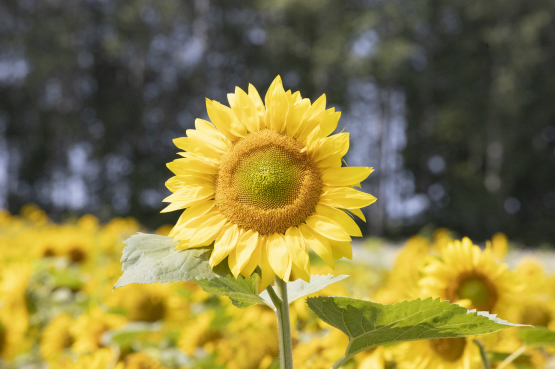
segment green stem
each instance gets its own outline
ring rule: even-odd
[[[345,355],[334,364],[331,369],[338,369],[350,359],[350,356],[347,356]]]
[[[491,369],[491,365],[489,360],[487,356],[487,353],[480,340],[476,339],[473,340],[473,341],[479,348],[483,366],[484,369]]]
[[[502,369],[504,368],[511,363],[517,358],[526,350],[527,346],[525,345],[524,345],[521,347],[512,354],[505,359],[498,367],[498,369]]]
[[[278,324],[279,343],[280,351],[280,369],[293,369],[292,348],[291,332],[289,314],[289,306],[287,292],[287,283],[277,277],[275,279],[276,291],[270,286],[268,286],[267,290],[274,305],[275,305]]]

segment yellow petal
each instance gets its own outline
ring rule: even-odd
[[[218,166],[208,161],[196,159],[197,158],[184,158],[182,159],[177,159],[167,164],[167,166],[173,173],[177,175],[181,174],[185,174],[191,171],[208,174],[218,174]]]
[[[229,104],[233,111],[234,110],[235,112],[234,106],[235,108],[235,94],[231,93],[227,94]]]
[[[258,241],[258,232],[253,231],[249,230],[242,235],[238,242],[237,247],[237,264],[239,269],[242,269],[247,262],[249,261],[251,256],[256,248]]]
[[[328,136],[334,132],[337,127],[341,114],[341,112],[335,112],[334,107],[325,111],[325,114],[322,121],[320,125],[320,133],[322,138]]]
[[[179,202],[188,201],[192,202],[209,197],[213,195],[215,190],[213,185],[186,185],[180,189],[164,199],[163,202]]]
[[[279,278],[283,279],[287,271],[289,261],[289,257],[287,249],[283,235],[275,233],[268,236],[267,247],[268,259],[271,266],[274,271]]]
[[[287,97],[283,88],[280,76],[277,76],[269,88],[265,98],[267,112],[266,117],[267,117],[266,128],[273,130],[279,133],[284,132],[287,117],[287,113],[289,109]]]
[[[197,186],[213,185],[215,178],[213,175],[209,174],[196,173],[192,172],[192,174],[180,175],[175,176],[170,178],[165,184],[166,186],[172,193],[177,191],[183,187],[188,185]]]
[[[209,200],[211,201],[206,201],[191,207],[190,207],[184,211],[178,220],[176,224],[168,236],[174,236],[186,225],[200,216],[205,214],[209,212],[214,208],[215,204],[215,200]]]
[[[301,122],[303,116],[310,106],[310,99],[303,99],[291,104],[290,102],[290,109],[287,116],[287,121],[286,125],[287,135],[291,137],[295,136],[300,128]]]
[[[188,137],[194,138],[205,142],[212,147],[217,151],[221,153],[225,152],[231,144],[231,142],[209,122],[197,118],[195,121],[196,130],[186,130]]]
[[[297,227],[291,227],[286,231],[285,238],[285,242],[290,256],[295,266],[300,270],[299,275],[303,280],[310,280],[310,267],[308,250],[307,250],[304,239],[300,231]]]
[[[260,125],[258,113],[256,106],[246,93],[238,87],[236,87],[235,94],[235,105],[233,109],[237,116],[243,123],[247,128],[248,132],[256,132],[260,130]]]
[[[229,255],[230,251],[235,249],[236,247],[239,236],[239,230],[237,224],[228,224],[224,226],[220,234],[217,238],[214,245],[214,250],[213,250],[210,258],[209,263],[212,268],[217,265],[222,261]]]
[[[322,258],[327,265],[333,269],[335,268],[335,265],[332,250],[328,240],[324,237],[315,232],[309,227],[305,224],[301,224],[299,227],[303,237],[308,245],[316,254]]]
[[[223,105],[218,102],[207,99],[207,112],[211,121],[222,134],[228,139],[233,142],[239,137],[243,137],[247,132],[246,128],[243,123],[239,122],[237,117],[231,108]]]
[[[232,250],[231,250],[228,256],[228,266],[235,278],[237,278],[240,272],[240,270],[237,266],[237,261],[236,248]]]
[[[359,183],[366,179],[372,172],[374,168],[366,167],[343,167],[339,168],[333,168],[322,171],[322,181],[324,185],[331,186],[347,186]]]
[[[266,117],[266,110],[264,106],[263,102],[258,92],[255,87],[251,84],[249,84],[248,91],[248,96],[250,97],[254,104],[256,108],[259,118],[260,125],[260,129],[262,129],[266,128],[266,123],[265,125]]]
[[[344,229],[349,235],[358,237],[362,237],[362,234],[358,226],[354,220],[347,214],[343,210],[336,209],[326,205],[318,204],[315,210],[316,214],[323,216],[332,220]]]
[[[263,236],[261,239],[261,251],[260,258],[261,278],[259,291],[265,289],[273,280],[275,276],[275,273],[273,269],[270,264],[268,256],[268,236]]]
[[[353,208],[355,209],[349,209],[348,211],[355,215],[365,222],[366,222],[365,216],[364,216],[363,212],[359,209]]]
[[[283,280],[288,283],[291,275],[292,267],[292,262],[290,257],[288,260],[288,266],[284,275],[284,276]]]
[[[183,240],[189,243],[191,239],[201,225],[209,220],[215,216],[220,214],[217,212],[209,212],[200,216],[184,225],[180,230],[174,237],[174,240]]]
[[[317,128],[320,126],[327,112],[323,111],[305,121],[304,120],[297,134],[297,138],[299,142],[306,142],[307,137]],[[306,112],[305,115],[306,117]]]
[[[319,144],[309,151],[310,154],[314,161],[319,162],[327,158],[332,157],[338,157],[339,161],[347,152],[349,148],[349,133],[345,132],[323,138],[319,140]]]
[[[330,245],[332,249],[333,255],[336,260],[341,258],[344,257],[350,260],[352,260],[352,250],[351,243],[349,242],[330,240]]]
[[[304,269],[297,267],[295,263],[292,263],[292,273],[297,277],[298,277],[307,282],[310,283],[310,272],[308,272]]]
[[[341,241],[351,241],[351,237],[347,233],[341,226],[332,220],[326,217],[319,215],[312,215],[305,220],[306,224],[316,232],[325,237],[332,240]]]
[[[189,137],[179,137],[181,138],[174,139],[173,142],[177,147],[185,151],[201,154],[209,158],[219,159],[222,154],[217,151],[210,145],[203,141],[195,138]]]
[[[325,187],[323,193],[320,198],[320,203],[337,208],[350,209],[361,208],[369,205],[375,202],[377,199],[373,196],[348,187],[343,187],[335,188],[331,187],[326,190]]]
[[[261,238],[259,237],[257,244],[249,260],[243,267],[241,270],[241,274],[246,278],[250,278],[250,277],[256,268],[260,263],[261,253],[261,241],[260,243]]]
[[[207,156],[202,153],[184,152],[178,152],[179,155],[185,158],[195,159],[216,167],[219,167],[221,161],[219,153],[216,157],[209,157]]]
[[[209,245],[219,233],[224,225],[227,221],[223,215],[219,214],[213,216],[207,220],[198,227],[196,231],[193,235],[190,241],[190,247],[194,247],[205,246]]]

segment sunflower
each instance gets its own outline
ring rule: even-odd
[[[229,266],[234,275],[249,276],[258,265],[262,271],[262,286],[268,285],[275,275],[288,282],[291,272],[307,281],[311,278],[307,245],[333,269],[335,260],[343,257],[352,258],[351,236],[363,236],[350,214],[364,219],[360,208],[370,205],[377,198],[354,189],[373,171],[370,167],[342,167],[342,158],[349,149],[348,133],[344,132],[330,136],[336,129],[340,114],[333,109],[325,109],[326,99],[324,95],[311,104],[309,99],[303,99],[299,92],[284,91],[279,75],[270,86],[265,98],[265,105],[254,87],[249,85],[248,94],[239,88],[228,97],[231,108],[207,99],[207,111],[212,124],[199,118],[195,122],[196,129],[187,130],[187,136],[173,140],[183,157],[168,164],[169,169],[176,175],[165,183],[173,194],[163,200],[172,203],[161,212],[167,212],[186,208],[169,235],[178,241],[177,250],[210,245],[215,239],[210,265],[214,267],[227,257]]]
[[[423,275],[419,282],[422,295],[427,296],[438,297],[453,302],[457,302],[471,309],[482,311],[498,312],[500,307],[510,305],[508,301],[514,293],[518,291],[517,284],[512,273],[508,271],[506,264],[498,264],[490,248],[488,246],[483,253],[478,246],[472,244],[468,237],[460,241],[456,240],[440,250],[439,258],[430,258],[428,263],[421,270]]]
[[[461,337],[457,338],[447,338],[415,341],[402,343],[397,347],[393,349],[397,369],[423,369],[427,368],[446,369],[481,369],[482,365],[478,346],[472,342],[472,338],[466,337]]]
[[[52,320],[43,330],[40,345],[40,352],[43,359],[48,360],[54,358],[62,353],[66,349],[70,348],[73,343],[73,338],[70,332],[70,328],[74,322],[72,317],[67,314],[61,314]]]

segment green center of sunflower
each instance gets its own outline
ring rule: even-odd
[[[297,160],[286,152],[282,147],[266,146],[254,151],[245,157],[238,166],[235,171],[234,178],[234,184],[237,188],[238,198],[242,203],[264,209],[276,209],[293,203],[298,196],[300,188],[302,184],[302,169]]]
[[[476,276],[469,276],[460,280],[457,293],[459,299],[468,299],[472,301],[472,307],[480,311],[490,311],[495,305],[497,298],[495,291],[495,289],[487,279],[482,276],[474,275]]]
[[[463,355],[466,344],[466,340],[463,338],[444,338],[440,339],[431,339],[429,342],[432,349],[443,359],[450,362],[454,362],[460,359]]]

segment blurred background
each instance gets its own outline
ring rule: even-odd
[[[104,223],[116,216],[132,216],[151,229],[176,222],[179,213],[159,214],[168,191],[163,184],[171,175],[165,164],[178,157],[172,139],[185,135],[185,130],[193,127],[195,118],[206,118],[205,97],[227,103],[226,93],[253,83],[263,96],[274,77],[281,74],[286,89],[298,90],[312,100],[325,93],[329,104],[342,112],[339,128],[351,132],[351,149],[346,159],[350,166],[373,166],[376,170],[362,188],[378,197],[378,202],[366,209],[368,224],[363,226],[365,234],[396,238],[443,226],[481,242],[500,230],[513,240],[533,247],[555,242],[555,2],[548,0],[348,0],[338,1],[252,0],[239,2],[218,0],[177,1],[41,0],[8,0],[0,2],[0,207],[17,214],[25,204],[35,203],[57,221],[91,212]]]

